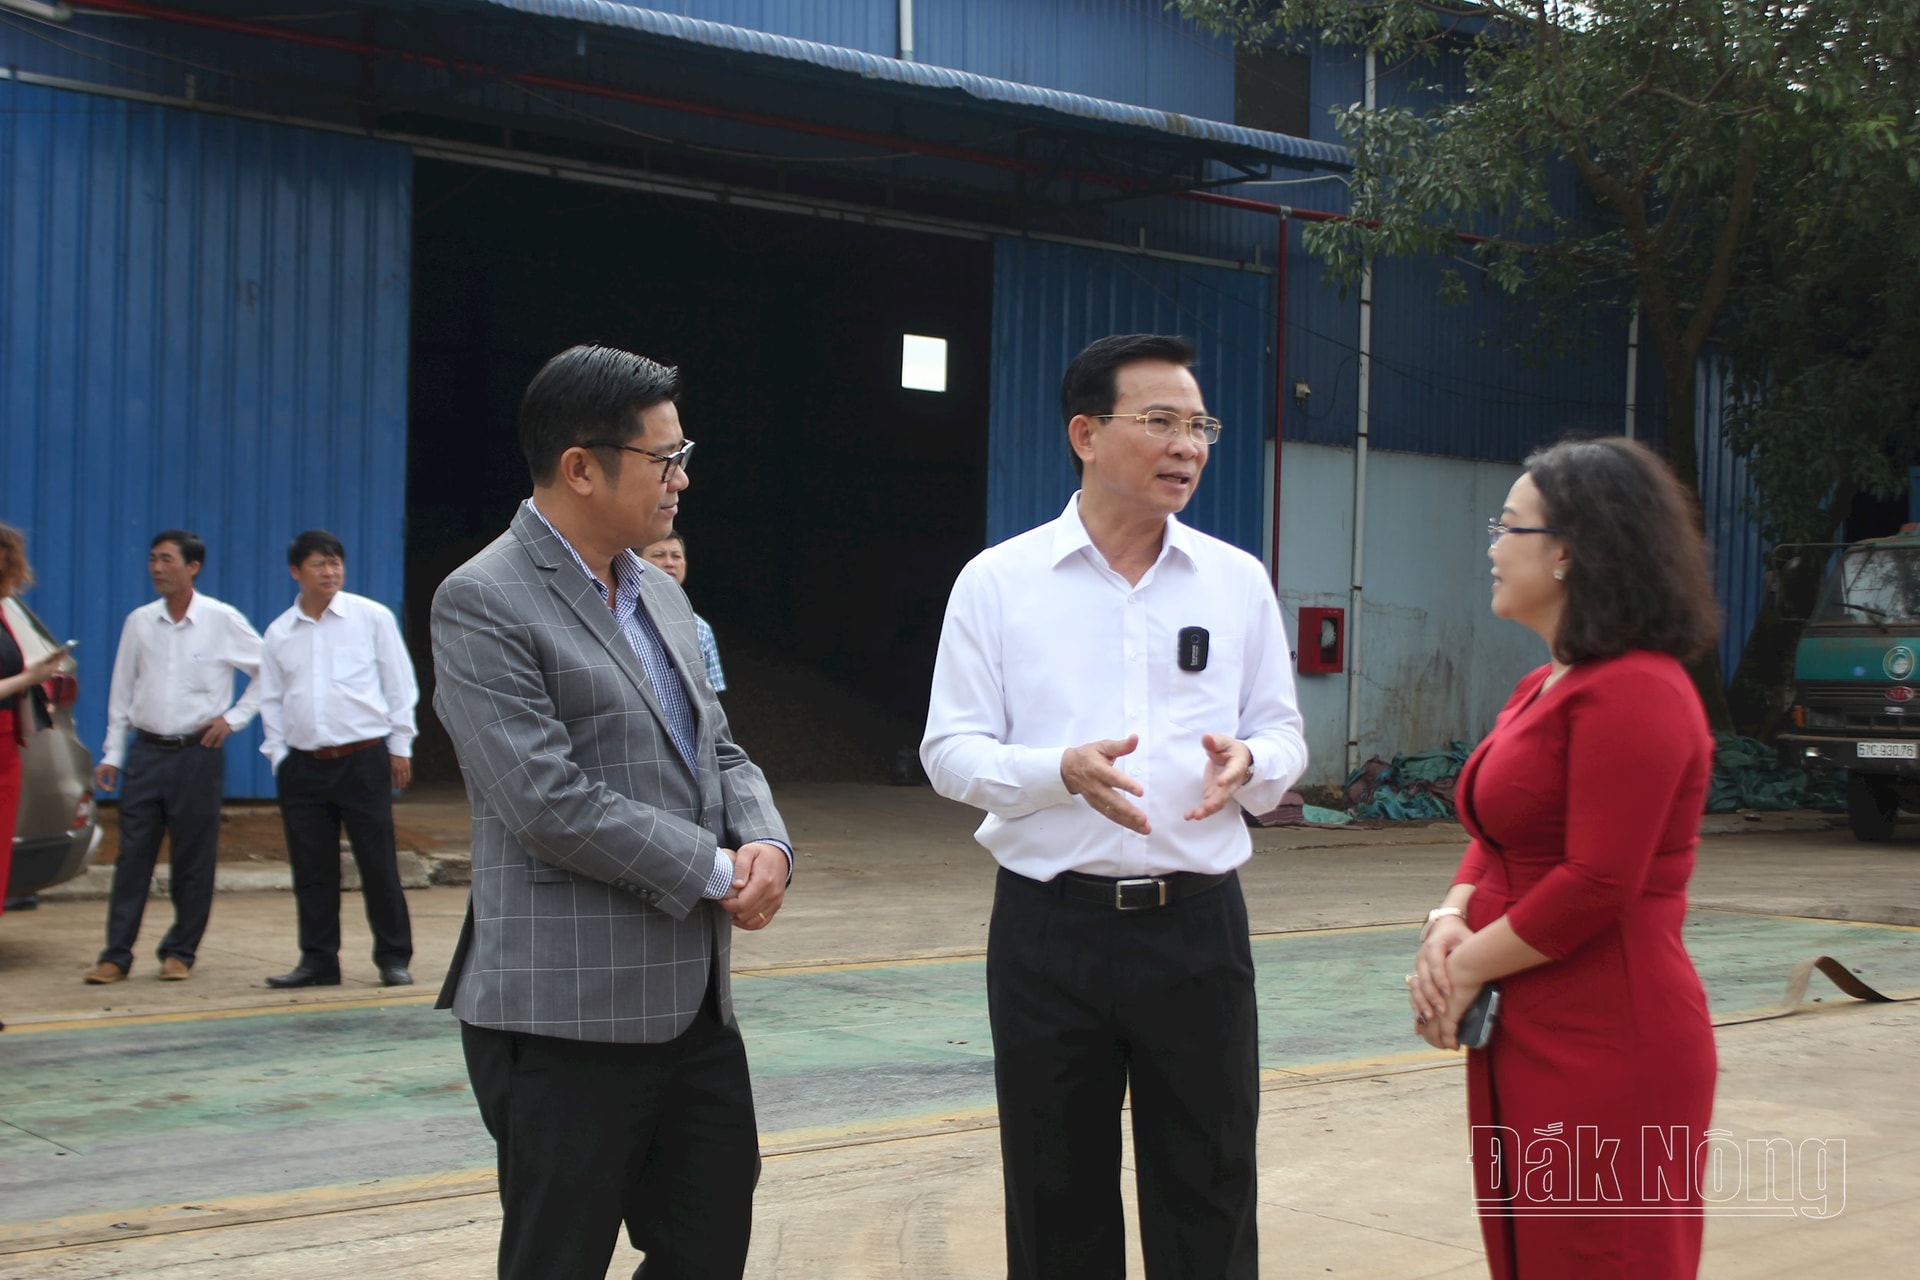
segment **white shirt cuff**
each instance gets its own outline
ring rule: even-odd
[[[1065,747],[1015,747],[1009,763],[1009,770],[1027,808],[1033,810],[1065,803],[1072,799],[1062,775]]]

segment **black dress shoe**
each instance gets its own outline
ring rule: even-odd
[[[406,966],[382,966],[379,971],[382,986],[398,986],[413,985],[414,981]]]
[[[337,986],[342,982],[339,971],[322,971],[300,966],[285,974],[268,977],[265,981],[267,986],[274,988],[301,988],[315,986]]]

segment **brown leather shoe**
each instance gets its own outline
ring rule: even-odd
[[[101,961],[85,974],[84,981],[89,984],[102,985],[125,980],[128,971],[109,961]]]
[[[192,970],[189,966],[176,957],[169,956],[163,958],[158,976],[160,981],[183,981],[190,978]]]

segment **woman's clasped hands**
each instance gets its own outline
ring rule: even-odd
[[[1464,981],[1449,968],[1452,954],[1474,934],[1460,916],[1441,916],[1434,920],[1417,953],[1413,971],[1405,979],[1417,1034],[1436,1048],[1458,1049],[1457,1030],[1461,1018],[1479,994],[1482,983]]]

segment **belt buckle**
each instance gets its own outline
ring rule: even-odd
[[[1143,877],[1115,881],[1115,908],[1124,911],[1152,909],[1165,906],[1168,900],[1168,881],[1161,877]],[[1151,886],[1157,889],[1151,900],[1129,902],[1128,890]]]

